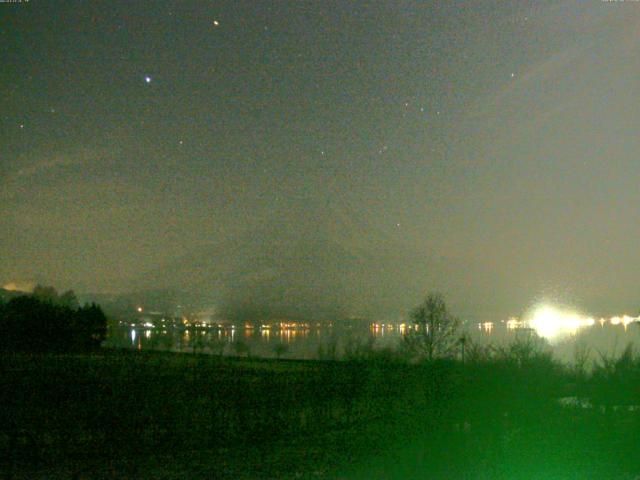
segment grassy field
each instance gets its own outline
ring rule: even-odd
[[[86,355],[6,355],[1,357],[0,430],[1,468],[5,478],[220,478],[224,479],[311,478],[557,479],[582,478],[632,479],[640,475],[640,410],[640,362],[633,355],[603,364],[591,374],[560,366],[545,357],[504,357],[414,365],[375,357],[345,362],[322,362],[223,358],[201,355],[106,350]]]

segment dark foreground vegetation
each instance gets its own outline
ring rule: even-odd
[[[370,344],[350,345],[342,361],[285,361],[162,352],[119,351],[96,348],[105,335],[106,319],[97,305],[79,307],[71,291],[62,295],[41,286],[33,295],[15,298],[0,306],[0,470],[5,479],[117,479],[191,479],[195,478],[260,479],[336,478],[355,479],[636,479],[640,474],[640,358],[629,348],[618,358],[604,358],[587,373],[583,356],[572,367],[556,363],[533,334],[505,348],[480,347],[459,336],[457,319],[448,312],[442,296],[430,295],[410,314],[415,325],[398,351],[375,351]]]
[[[633,479],[640,475],[640,359],[629,350],[620,359],[604,361],[589,374],[577,368],[559,366],[527,340],[501,350],[474,350],[466,361],[436,360],[415,365],[370,351],[341,362],[314,362],[240,359],[161,352],[103,351],[91,354],[5,354],[1,357],[0,430],[1,468],[5,478],[226,478],[535,479]]]

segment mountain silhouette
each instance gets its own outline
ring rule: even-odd
[[[221,316],[235,320],[255,320],[280,318],[299,319],[333,319],[357,316],[378,316],[396,313],[418,296],[422,286],[417,280],[424,272],[427,263],[404,245],[401,237],[375,229],[343,208],[337,208],[327,205],[317,208],[307,206],[275,216],[228,241],[205,244],[187,254],[146,274],[138,280],[139,285],[187,291],[215,306]]]

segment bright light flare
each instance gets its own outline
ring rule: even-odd
[[[594,318],[584,317],[575,312],[569,311],[564,311],[549,305],[542,305],[534,311],[528,322],[529,326],[537,332],[537,334],[551,341],[558,340],[566,336],[576,334],[580,328],[586,327],[594,325],[595,321]]]
[[[640,316],[634,317],[628,315],[614,316],[607,318],[602,317],[596,320],[595,318],[584,316],[574,311],[566,309],[562,309],[548,304],[542,304],[529,313],[524,320],[519,320],[514,317],[509,318],[505,323],[508,330],[516,330],[522,328],[530,328],[536,331],[538,335],[551,341],[558,340],[570,335],[574,335],[581,329],[599,324],[602,329],[607,324],[614,326],[623,326],[626,332],[628,325],[636,322],[640,322]],[[478,329],[483,331],[483,324],[478,324]]]

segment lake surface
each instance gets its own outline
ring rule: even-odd
[[[249,354],[255,356],[271,358],[279,355],[283,358],[314,359],[321,357],[341,357],[345,351],[358,345],[372,344],[374,348],[397,348],[407,327],[396,324],[373,324],[350,328],[330,327],[289,328],[257,327],[160,328],[140,326],[116,327],[110,329],[105,346],[143,350],[152,349],[191,352],[196,351],[214,354],[221,352],[226,355]],[[566,362],[572,362],[576,351],[586,350],[591,360],[596,360],[602,355],[618,355],[630,343],[636,348],[640,347],[640,327],[638,323],[624,324],[597,323],[585,326],[559,336],[546,339],[556,358]],[[529,334],[530,330],[525,328],[514,328],[507,322],[466,324],[462,330],[474,341],[482,345],[505,346],[522,336]]]

